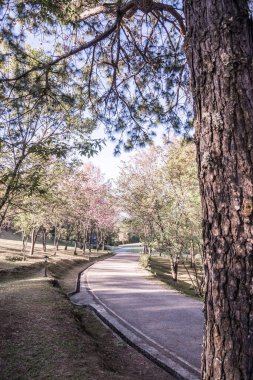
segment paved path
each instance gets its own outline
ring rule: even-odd
[[[201,302],[194,300],[168,288],[163,284],[156,280],[145,270],[138,265],[138,254],[132,254],[120,253],[113,257],[95,264],[83,273],[81,277],[81,288],[79,293],[74,297],[74,301],[80,304],[91,304],[99,315],[106,320],[142,350],[146,351],[165,366],[171,368],[173,373],[179,378],[189,379],[199,379],[203,319]],[[90,295],[87,295],[87,287]]]

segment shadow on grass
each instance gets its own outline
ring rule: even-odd
[[[174,281],[172,277],[169,259],[160,258],[156,257],[151,257],[149,261],[149,267],[152,274],[157,278],[168,285],[172,288],[188,296],[196,298],[201,300],[203,298],[198,295],[191,282],[183,266],[184,265],[179,265],[178,272],[178,280]]]

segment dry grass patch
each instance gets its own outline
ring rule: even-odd
[[[202,298],[198,294],[196,288],[194,287],[190,276],[194,279],[195,275],[195,271],[190,267],[189,263],[186,263],[185,266],[181,263],[179,263],[178,268],[178,278],[177,282],[173,281],[171,270],[171,263],[169,257],[160,257],[154,256],[150,258],[148,263],[149,269],[153,275],[174,289],[186,295],[196,298]],[[199,274],[201,272],[200,264],[197,268]],[[201,280],[199,275],[199,281]]]
[[[152,379],[167,380],[173,379],[169,375],[126,344],[109,329],[87,308],[72,305],[62,289],[66,292],[74,290],[77,274],[89,264],[88,260],[82,257],[74,256],[68,251],[53,257],[49,266],[50,272],[54,277],[44,277],[44,271],[42,266],[38,272],[27,270],[40,263],[32,261],[26,268],[22,266],[18,275],[9,268],[11,275],[0,282],[0,302],[1,314],[0,337],[0,379],[7,380],[42,380],[47,379],[54,380],[58,379],[85,380],[127,380]],[[38,260],[43,261],[42,254],[37,251]],[[4,260],[2,255],[0,263]]]
[[[28,242],[26,250],[26,258],[23,262],[22,241],[18,240],[18,236],[10,233],[2,233],[0,240],[0,280],[10,279],[14,277],[19,278],[36,273],[40,269],[44,268],[45,256],[46,254],[48,257],[48,269],[55,267],[55,271],[57,271],[55,264],[59,269],[62,262],[66,263],[63,265],[67,266],[67,261],[69,261],[69,268],[76,262],[77,263],[91,261],[99,257],[107,254],[108,252],[92,250],[90,255],[87,251],[85,254],[79,249],[77,249],[77,254],[74,256],[74,247],[69,247],[65,251],[64,246],[60,246],[58,252],[53,245],[48,244],[46,253],[43,250],[42,243],[36,243],[35,250],[33,255],[29,255],[30,242]]]

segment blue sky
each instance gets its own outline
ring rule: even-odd
[[[136,152],[140,151],[144,151],[149,147],[141,148],[137,147],[130,152],[126,152],[122,151],[121,155],[115,156],[113,155],[115,144],[107,140],[106,146],[98,154],[91,158],[84,158],[83,161],[86,162],[92,162],[95,166],[99,167],[104,174],[107,179],[116,179],[119,173],[119,167],[122,161],[126,161],[130,160],[132,156],[136,154]],[[162,145],[162,136],[164,131],[162,127],[156,129],[157,135],[154,139],[155,145]],[[96,131],[94,137],[99,138],[105,137],[102,129]]]

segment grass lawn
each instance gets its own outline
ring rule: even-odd
[[[129,243],[131,244],[126,244],[120,245],[114,248],[114,251],[120,250],[127,253],[142,253],[143,251],[143,245],[140,243]]]
[[[53,379],[95,380],[148,379],[171,380],[170,376],[121,340],[109,329],[87,308],[72,305],[65,294],[74,290],[77,274],[89,264],[88,259],[79,252],[77,257],[73,255],[73,249],[57,252],[56,257],[49,247],[49,265],[50,277],[44,277],[43,260],[44,253],[38,244],[33,258],[28,257],[26,261],[9,262],[5,256],[20,255],[21,244],[17,240],[0,240],[0,266],[3,276],[0,277],[0,304],[1,314],[0,337],[0,380],[32,380]],[[92,252],[92,260],[97,260],[98,253]]]
[[[176,283],[173,279],[171,272],[171,265],[169,257],[152,256],[149,261],[149,266],[148,268],[154,276],[168,285],[174,289],[184,294],[192,297],[202,299],[197,293],[193,286],[192,282],[189,275],[194,279],[194,272],[192,268],[190,268],[189,264],[186,264],[189,274],[183,265],[179,263],[178,268],[178,279]],[[198,273],[200,273],[200,267],[198,267]]]
[[[24,262],[23,259],[22,244],[20,236],[6,232],[2,232],[0,235],[0,269],[10,269],[20,267],[26,267],[32,264],[40,263],[44,262],[44,257],[45,255],[49,256],[49,262],[55,263],[62,259],[70,258],[73,259],[74,253],[74,246],[69,246],[66,251],[63,244],[59,246],[58,252],[49,240],[46,252],[43,251],[42,243],[39,242],[35,244],[35,250],[32,256],[29,254],[31,242],[27,242],[26,253],[25,255],[26,257]],[[77,256],[81,256],[87,260],[88,256],[88,252],[87,250],[84,256],[81,249],[77,249]],[[97,252],[96,250],[92,250],[91,257],[96,257],[106,252]]]

